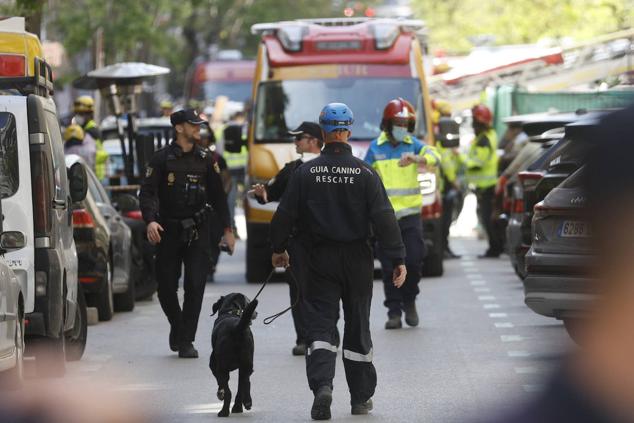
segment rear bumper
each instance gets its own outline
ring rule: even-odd
[[[583,269],[588,269],[588,263],[592,261],[593,256],[565,254],[552,254],[536,253],[532,248],[526,255],[526,267],[528,272],[524,281],[525,295],[525,303],[532,310],[541,315],[560,319],[568,317],[577,317],[585,313],[597,297],[595,290],[596,282]]]
[[[25,336],[29,337],[34,336],[44,336],[56,338],[61,333],[64,322],[63,309],[64,301],[62,263],[56,249],[35,249],[35,268],[36,272],[45,272],[47,280],[46,289],[46,295],[35,296],[34,311],[25,315],[25,319],[29,321],[29,324],[25,326]]]
[[[85,293],[98,293],[105,285],[107,269],[107,260],[99,250],[94,246],[76,242],[78,254],[78,274],[79,280]]]

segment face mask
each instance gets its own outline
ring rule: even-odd
[[[392,135],[396,141],[400,142],[404,141],[406,136],[409,134],[407,128],[398,126],[394,126],[392,129]]]
[[[75,115],[74,118],[75,123],[81,126],[82,126],[85,124],[86,120],[84,116],[80,115]]]

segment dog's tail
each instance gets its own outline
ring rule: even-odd
[[[245,330],[249,325],[253,317],[256,308],[259,300],[255,299],[249,303],[244,310],[240,318],[240,320],[236,328],[236,331],[241,332]]]

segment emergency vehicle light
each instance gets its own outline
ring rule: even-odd
[[[388,23],[380,23],[378,22],[371,25],[372,30],[375,41],[375,46],[377,50],[385,50],[390,48],[394,43],[398,37],[400,33],[400,27],[396,25]]]
[[[0,77],[22,77],[26,76],[26,58],[24,55],[8,54],[0,54]]]
[[[307,34],[308,30],[307,26],[301,25],[290,25],[288,26],[283,26],[278,29],[277,35],[283,47],[287,50],[296,52],[301,51],[302,47],[302,41],[303,37]]]

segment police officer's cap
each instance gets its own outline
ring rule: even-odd
[[[172,125],[174,126],[179,124],[188,123],[195,125],[199,125],[207,122],[201,118],[198,112],[194,109],[185,109],[174,112],[170,116],[170,120]]]
[[[304,134],[306,134],[321,141],[323,141],[322,131],[320,126],[316,123],[307,121],[303,121],[297,128],[293,130],[288,132],[291,135],[297,138]]]

